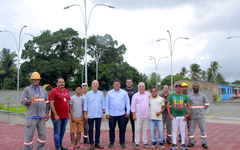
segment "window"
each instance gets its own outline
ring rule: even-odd
[[[225,88],[221,88],[221,94],[226,94],[226,92]]]

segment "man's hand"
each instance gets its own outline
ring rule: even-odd
[[[191,115],[190,117],[189,115],[188,120],[192,120]]]
[[[173,120],[174,116],[173,118],[173,115],[171,115],[169,116],[170,120]]]
[[[184,117],[186,117],[182,120],[186,121],[187,121],[187,120],[189,117],[189,115],[185,115]]]
[[[44,118],[45,122],[48,121],[49,117],[49,114],[47,113],[46,112],[45,119]]]
[[[31,103],[34,103],[35,104],[36,97],[33,96],[31,99]]]
[[[128,118],[129,118],[129,113],[126,113],[125,117]]]
[[[110,117],[109,113],[108,115],[107,113],[106,118],[109,119]]]
[[[88,120],[88,117],[86,113],[84,116],[85,121],[86,120]]]
[[[75,122],[77,120],[73,117],[71,117],[72,122]]]
[[[106,114],[102,113],[102,119],[104,119],[105,115]]]
[[[162,112],[156,112],[156,116],[159,116],[161,113]]]
[[[133,115],[133,120],[137,120],[137,119],[136,115]]]
[[[56,121],[60,121],[58,120],[60,119],[58,115],[56,115],[54,116]]]

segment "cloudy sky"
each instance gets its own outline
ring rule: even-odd
[[[227,40],[226,37],[233,36],[240,36],[240,4],[239,0],[146,0],[87,0],[87,15],[89,15],[91,8],[96,4],[106,4],[114,6],[115,10],[107,7],[99,6],[94,8],[90,21],[88,31],[88,35],[100,35],[109,34],[121,44],[125,44],[127,48],[127,52],[124,56],[124,61],[126,61],[132,66],[138,69],[138,71],[147,75],[155,71],[155,65],[153,60],[149,60],[149,56],[154,56],[157,60],[162,57],[170,57],[161,59],[158,68],[158,73],[163,78],[171,73],[170,64],[171,64],[170,53],[167,41],[156,42],[157,39],[165,38],[169,40],[168,29],[171,33],[173,42],[179,37],[186,37],[190,38],[189,40],[179,39],[175,44],[173,55],[173,74],[179,73],[181,67],[186,67],[188,70],[191,63],[198,63],[203,71],[208,69],[212,61],[217,61],[222,67],[220,71],[228,82],[232,82],[240,78],[239,60],[240,56],[240,38],[235,38]],[[35,36],[41,35],[41,31],[49,29],[53,32],[70,27],[79,32],[81,38],[84,38],[84,26],[81,11],[78,7],[73,7],[66,10],[63,7],[74,4],[79,4],[84,10],[84,0],[0,0],[0,30],[9,30],[18,38],[20,29],[26,24],[28,28],[24,28],[22,33],[29,33]],[[17,49],[12,35],[8,33],[0,33],[0,49],[5,48],[10,48],[13,52]],[[26,35],[23,39],[21,47],[23,48],[23,43],[32,38]]]

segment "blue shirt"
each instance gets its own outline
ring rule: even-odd
[[[90,119],[95,118],[101,118],[102,116],[102,109],[105,109],[104,100],[104,95],[102,91],[97,90],[96,94],[92,89],[91,91],[89,91],[86,95],[84,103],[84,111],[87,111],[87,114]]]
[[[107,93],[106,101],[106,105],[105,109],[106,107],[105,113],[106,111],[106,115],[108,115],[108,114],[112,116],[120,116],[125,114],[125,107],[127,110],[126,114],[130,112],[130,108],[129,97],[127,92],[121,89],[117,92],[113,89],[111,90]],[[109,110],[110,107],[110,112]]]

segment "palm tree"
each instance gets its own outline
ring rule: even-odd
[[[221,68],[221,67],[217,61],[214,61],[210,63],[210,67],[212,70],[214,76],[216,77],[217,75],[218,72],[219,74],[218,70],[219,72],[219,68]]]
[[[191,64],[190,67],[190,71],[187,71],[190,73],[188,77],[190,77],[193,81],[197,81],[197,79],[200,79],[200,74],[202,70],[200,69],[200,65],[199,65],[195,63],[193,64]]]
[[[204,82],[206,80],[207,76],[207,72],[206,71],[202,71],[201,74],[201,78]]]
[[[183,75],[181,76],[185,77],[188,71],[187,71],[186,67],[183,67],[179,70],[181,70],[180,75]]]
[[[0,52],[0,74],[5,75],[6,78],[11,77],[9,78],[13,78],[15,76],[16,72],[16,65],[13,63],[16,61],[15,57],[17,57],[17,54],[14,52],[10,53],[10,49],[3,48],[2,52]]]
[[[213,73],[212,68],[208,68],[207,73],[207,81],[210,82],[215,82],[215,78]]]

